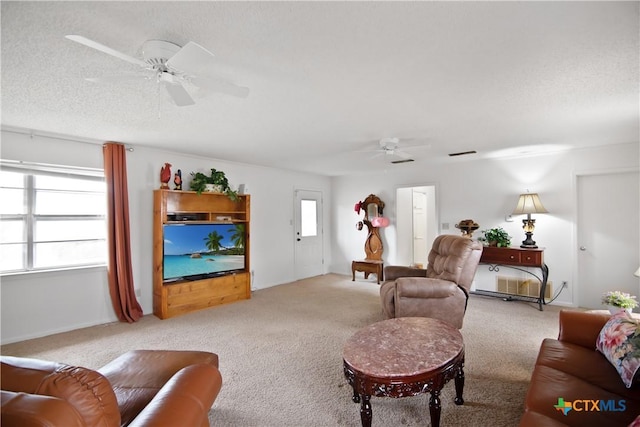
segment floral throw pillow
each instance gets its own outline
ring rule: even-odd
[[[601,352],[616,369],[627,388],[630,388],[638,379],[634,377],[640,366],[640,320],[631,318],[628,313],[623,311],[611,317],[601,330],[596,343],[597,350]]]

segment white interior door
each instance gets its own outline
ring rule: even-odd
[[[640,295],[638,278],[632,275],[640,265],[640,251],[638,243],[640,239],[640,193],[639,172],[627,172],[577,176],[577,213],[578,273],[577,281],[578,303],[583,308],[602,309],[601,297],[604,292],[618,290],[635,295]]]
[[[426,268],[427,264],[427,243],[426,239],[427,227],[427,202],[425,193],[414,189],[413,194],[413,264]]]
[[[323,210],[322,205],[322,193],[319,191],[299,190],[295,190],[294,235],[295,276],[296,280],[316,276],[323,274],[323,245],[322,214]]]
[[[426,267],[428,254],[434,240],[438,233],[438,224],[436,204],[436,192],[435,185],[424,185],[396,188],[396,216],[394,221],[397,235],[396,240],[396,250],[395,259],[390,260],[394,265],[411,265],[415,263],[422,263]],[[420,200],[420,209],[414,209],[415,204],[414,195]]]

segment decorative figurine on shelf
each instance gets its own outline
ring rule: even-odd
[[[161,189],[169,189],[168,182],[170,181],[171,177],[171,171],[170,167],[173,166],[169,163],[165,163],[160,172]]]
[[[175,184],[174,190],[182,190],[182,182],[181,171],[182,170],[178,169],[174,176],[174,186]]]

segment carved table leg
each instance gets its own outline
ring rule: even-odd
[[[429,402],[430,413],[431,425],[433,427],[439,427],[440,423],[441,407],[441,402],[439,396],[441,390],[432,390]]]
[[[372,419],[372,411],[370,403],[370,395],[361,395],[361,406],[360,411],[362,427],[371,427]]]
[[[360,403],[360,395],[354,390],[352,400],[355,403]]]
[[[463,393],[465,379],[464,370],[463,371],[464,364],[461,362],[458,368],[454,379],[455,383],[456,396],[454,400],[455,404],[460,405],[464,404]]]

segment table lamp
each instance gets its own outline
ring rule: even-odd
[[[527,214],[527,219],[523,219],[523,228],[527,237],[522,243],[520,247],[525,248],[537,248],[536,242],[532,240],[532,237],[535,226],[535,219],[530,218],[532,213],[549,213],[542,204],[537,193],[520,194],[517,205],[512,214],[517,215]]]

